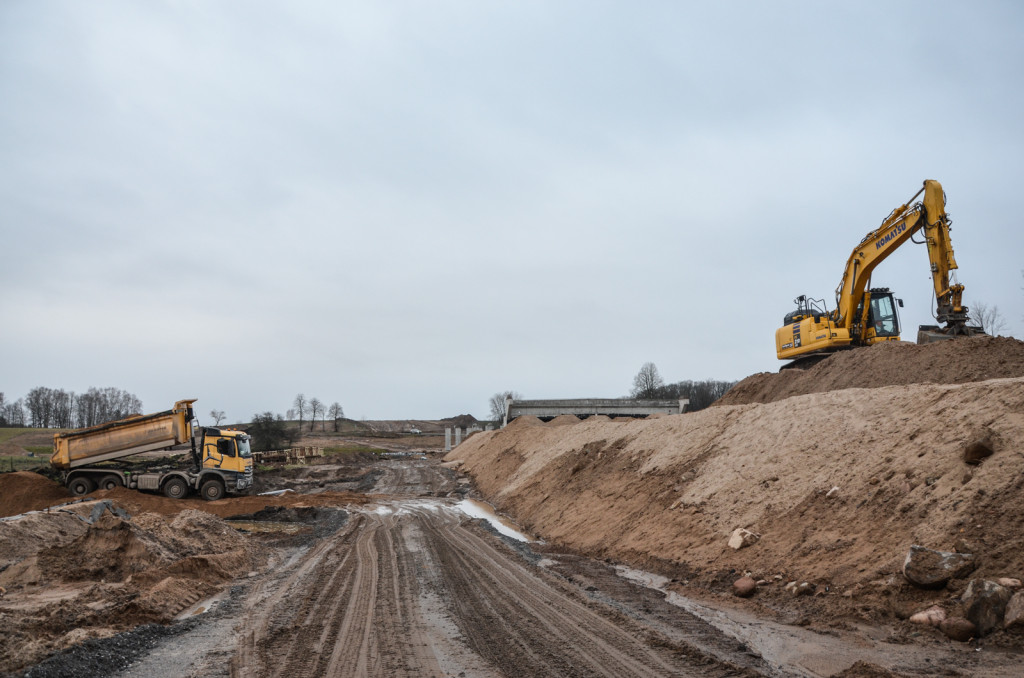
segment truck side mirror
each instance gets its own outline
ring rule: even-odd
[[[902,308],[903,308],[904,304],[902,299],[898,298],[896,300],[899,307]]]

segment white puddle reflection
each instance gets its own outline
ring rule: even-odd
[[[495,513],[494,509],[490,504],[472,499],[462,499],[455,507],[472,518],[486,520],[501,534],[523,542],[529,542],[534,541],[521,531],[511,522]]]

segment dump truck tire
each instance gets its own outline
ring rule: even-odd
[[[102,477],[98,484],[99,489],[106,490],[112,490],[123,485],[123,484],[119,476],[113,474],[109,474]]]
[[[225,488],[223,483],[220,480],[212,479],[206,481],[202,484],[200,492],[203,499],[209,501],[215,501],[225,497]]]
[[[83,496],[90,493],[96,489],[95,485],[90,478],[83,476],[79,476],[68,483],[68,488],[72,495],[77,496]]]
[[[163,492],[168,498],[177,499],[184,498],[188,493],[188,484],[181,477],[172,477],[164,483]]]

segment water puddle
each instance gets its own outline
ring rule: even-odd
[[[262,521],[241,520],[225,520],[229,525],[238,530],[253,533],[274,533],[297,534],[303,531],[309,531],[313,529],[309,524],[290,522]]]
[[[464,499],[456,504],[456,508],[472,518],[486,520],[496,530],[501,534],[522,542],[531,542],[535,541],[522,532],[515,524],[503,517],[498,515],[490,504],[472,499]]]

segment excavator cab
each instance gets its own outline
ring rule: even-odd
[[[897,306],[902,306],[902,299],[895,299],[889,288],[878,288],[870,290],[870,298],[868,319],[867,336],[871,338],[873,330],[874,341],[887,340],[900,340],[900,327]]]

